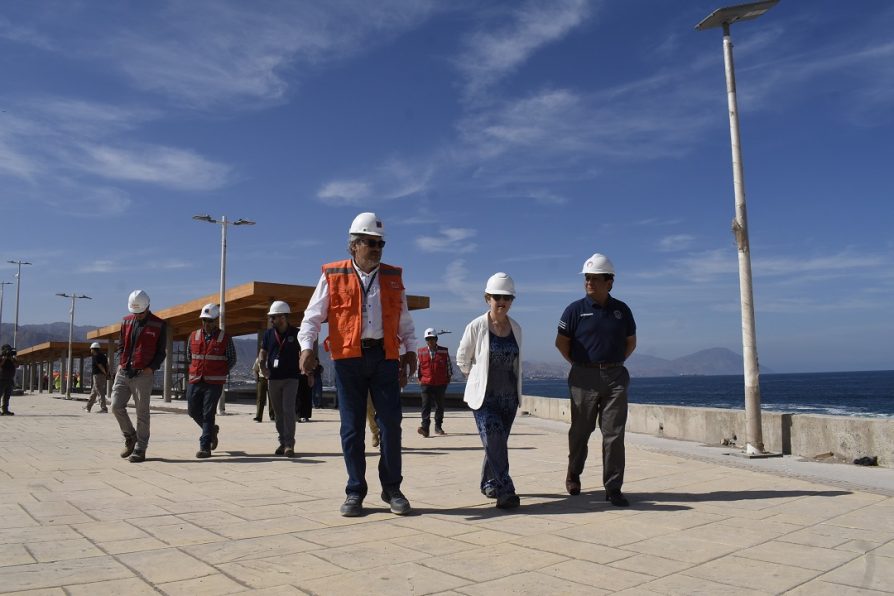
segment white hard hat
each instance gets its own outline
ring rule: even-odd
[[[202,309],[199,318],[202,319],[218,319],[220,315],[220,309],[218,305],[214,303],[207,303]]]
[[[434,328],[427,328],[424,333],[424,337],[425,339],[432,338],[437,338],[438,336]]]
[[[93,342],[90,346],[90,349],[102,349],[101,344],[97,342]]]
[[[489,278],[484,292],[491,295],[506,295],[515,296],[515,289],[514,282],[508,274],[501,272],[497,272]]]
[[[375,213],[365,212],[356,216],[351,225],[349,232],[351,234],[358,234],[385,237],[384,226],[381,220],[377,217]]]
[[[584,264],[581,273],[584,274],[608,274],[615,275],[615,270],[613,264],[607,257],[599,253],[594,253]]]
[[[268,315],[269,316],[281,314],[290,314],[291,312],[289,305],[286,302],[277,300],[272,303],[269,310]]]
[[[129,295],[128,302],[128,311],[135,314],[143,313],[148,309],[150,302],[148,294],[142,290],[135,290]]]

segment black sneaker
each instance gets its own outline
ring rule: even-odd
[[[218,437],[220,429],[218,425],[214,425],[214,432],[212,437],[211,442],[210,448],[212,451],[217,449],[218,443]]]
[[[496,507],[502,509],[513,509],[519,507],[520,503],[520,500],[517,494],[513,493],[497,497]]]
[[[293,448],[291,447],[285,447],[283,455],[288,458],[294,458],[295,456],[295,452]]]
[[[285,446],[281,445],[275,450],[274,454],[277,455],[283,455],[285,451]]]
[[[623,495],[621,491],[618,490],[614,491],[608,491],[606,494],[606,501],[609,501],[613,506],[620,507],[626,507],[630,504],[627,498]]]
[[[259,423],[262,422],[262,419],[258,417],[254,417],[253,419],[254,421]]]
[[[134,451],[136,444],[136,440],[134,437],[133,439],[125,438],[125,443],[124,448],[120,454],[120,458],[128,458]]]
[[[362,515],[362,507],[363,497],[355,494],[349,494],[340,509],[340,514],[345,517],[356,517]]]
[[[146,457],[145,454],[145,450],[139,450],[135,449],[131,454],[128,459],[132,463],[139,463],[144,462]]]
[[[383,489],[381,497],[384,502],[388,503],[392,512],[397,515],[405,515],[411,511],[411,507],[408,500],[399,489]]]
[[[200,449],[196,454],[196,458],[203,459],[210,458],[211,456],[211,451],[208,449]]]
[[[436,426],[435,431],[436,434],[439,435],[444,435],[446,434],[442,427],[440,426]]]
[[[497,492],[495,487],[489,485],[481,489],[482,494],[488,498],[493,499],[497,499]]]

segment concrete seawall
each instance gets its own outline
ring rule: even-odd
[[[770,451],[805,457],[831,457],[849,462],[864,456],[877,456],[879,466],[894,467],[894,420],[888,419],[780,413],[763,411],[761,417],[765,448]],[[732,440],[741,447],[745,442],[745,410],[635,404],[630,404],[627,425],[627,431],[675,439],[720,445],[724,439]],[[525,395],[520,408],[539,418],[570,422],[570,404],[569,400]]]

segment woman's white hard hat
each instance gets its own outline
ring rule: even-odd
[[[515,296],[515,287],[514,282],[508,274],[501,272],[497,272],[488,279],[485,290],[485,294],[496,295],[506,295]]]

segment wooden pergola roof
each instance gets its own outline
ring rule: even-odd
[[[257,333],[266,329],[268,324],[267,315],[270,305],[275,300],[282,300],[289,304],[292,310],[292,322],[298,324],[303,316],[303,311],[316,287],[266,282],[253,281],[242,285],[228,289],[225,296],[225,325],[227,333],[233,336],[237,336]],[[174,341],[184,340],[193,331],[199,327],[198,315],[205,304],[219,302],[219,294],[212,294],[166,309],[152,312],[167,322],[172,330]],[[120,322],[87,333],[87,337],[92,340],[105,339],[117,341],[120,329]],[[430,305],[429,296],[407,296],[409,310],[425,309]]]
[[[51,341],[38,344],[22,349],[17,352],[17,359],[20,363],[24,363],[28,364],[40,362],[53,361],[67,358],[68,352],[68,341]],[[91,356],[90,348],[91,342],[72,342],[72,358],[86,358]],[[108,346],[104,346],[107,352]]]

